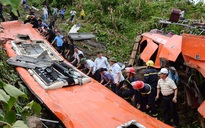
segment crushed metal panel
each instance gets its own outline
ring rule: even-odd
[[[205,77],[205,62],[203,61],[196,60],[188,56],[184,55],[183,56],[184,60],[186,65],[197,70]]]
[[[152,41],[153,40],[147,39],[147,45],[141,54],[141,59],[145,62],[147,62],[157,49],[158,47],[159,46]]]
[[[193,59],[201,61],[203,60],[203,61],[205,60],[205,56],[204,52],[205,48],[205,37],[203,36],[196,36],[192,35],[184,34],[182,40],[182,54],[193,58]]]
[[[182,36],[174,35],[167,41],[167,42],[163,47],[161,51],[159,56],[160,58],[164,58],[171,61],[176,61],[177,58],[181,52]]]
[[[205,101],[199,106],[198,111],[205,119]]]
[[[156,33],[152,33],[150,32],[148,33],[143,33],[142,35],[152,40],[157,43],[162,44],[163,44],[163,45],[167,43],[167,42],[170,38],[170,37],[160,34]]]
[[[190,66],[191,67],[196,69],[197,70],[205,77],[205,56],[204,52],[205,48],[205,37],[201,36],[197,36],[193,35],[183,34],[182,39],[182,54],[186,65]]]

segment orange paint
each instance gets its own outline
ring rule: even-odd
[[[22,79],[34,95],[54,113],[63,123],[67,128],[114,128],[123,124],[131,120],[135,120],[141,124],[148,128],[169,128],[171,127],[154,118],[138,110],[132,106],[126,101],[118,96],[102,85],[93,79],[92,79],[90,83],[85,84],[81,86],[76,85],[76,86],[67,87],[53,90],[44,90],[33,78],[26,69],[19,67],[16,68]],[[13,21],[11,22],[7,22],[1,23],[4,28],[4,33],[0,33],[0,39],[4,35],[8,35],[14,38],[18,33],[23,34],[28,34],[32,40],[39,40],[37,39],[43,40],[43,37],[34,29],[33,29],[31,25],[22,23],[17,21]],[[15,56],[15,52],[13,50],[9,41],[4,45],[4,46],[9,57]],[[49,43],[46,40],[45,43]]]

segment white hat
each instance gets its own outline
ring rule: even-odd
[[[167,68],[161,68],[160,72],[158,73],[159,75],[162,74],[168,74],[168,72]]]

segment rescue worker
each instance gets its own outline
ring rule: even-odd
[[[168,72],[167,68],[162,68],[159,73],[160,79],[159,78],[157,88],[157,92],[156,101],[159,97],[160,92],[162,93],[162,97],[163,111],[165,123],[172,125],[171,120],[172,119],[173,119],[173,123],[174,127],[178,126],[179,121],[178,116],[177,110],[176,107],[178,91],[177,87],[175,83],[172,79],[168,77]]]
[[[158,73],[156,69],[154,67],[154,62],[151,60],[150,60],[146,62],[147,70],[145,71],[144,78],[144,82],[150,85],[151,85],[154,90],[155,91],[156,91],[158,79]],[[156,95],[155,96],[156,98]]]
[[[115,57],[111,57],[110,60],[110,70],[112,75],[114,79],[114,85],[113,86],[115,87],[112,87],[116,89],[114,90],[113,90],[117,95],[118,93],[118,92],[122,86],[123,85],[124,77],[122,74],[121,69],[121,68],[117,63],[117,61]]]
[[[144,83],[145,83],[149,84],[152,88],[152,92],[150,98],[153,98],[151,99],[153,102],[154,107],[155,105],[155,99],[157,91],[158,76],[158,72],[157,71],[154,67],[154,62],[152,60],[148,60],[146,63],[147,68],[144,75]],[[157,115],[152,115],[152,116],[157,117],[157,116],[159,114],[155,113]]]
[[[155,100],[152,99],[154,98],[150,98],[154,95],[153,94],[151,85],[148,84],[143,82],[144,81],[135,81],[131,83],[133,88],[134,89],[138,91],[135,91],[135,96],[136,100],[135,100],[137,103],[137,108],[144,112],[147,112],[147,114],[149,109],[151,110],[151,114],[154,118],[155,117],[157,116],[157,112],[155,104]]]
[[[137,81],[136,77],[135,76],[136,73],[134,68],[132,67],[127,67],[126,69],[125,67],[126,74],[127,72],[127,77],[124,82],[123,85],[118,92],[118,95],[122,97],[123,98],[130,99],[132,98],[134,94],[134,90],[131,84],[132,82]]]

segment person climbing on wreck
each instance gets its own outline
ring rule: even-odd
[[[24,21],[24,25],[25,24],[30,22],[33,26],[33,28],[38,28],[38,21],[34,15],[32,15],[28,16],[28,18]]]

